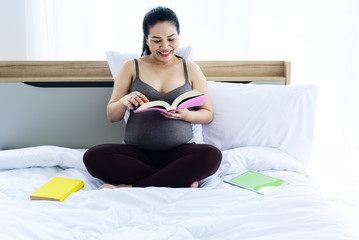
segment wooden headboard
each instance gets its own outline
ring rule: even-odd
[[[113,80],[107,61],[0,61],[0,82],[89,82],[109,82]],[[290,84],[290,62],[286,61],[196,61],[204,73],[208,81],[220,81],[241,82],[245,81],[258,82],[280,82],[283,84]]]
[[[107,61],[0,61],[0,150],[43,145],[52,145],[75,148],[88,148],[97,144],[121,142],[123,140],[125,125],[123,121],[110,124],[106,117],[106,107],[112,92],[113,79]],[[196,63],[201,67],[208,81],[249,82],[275,84],[290,84],[290,62],[282,61],[197,61]]]

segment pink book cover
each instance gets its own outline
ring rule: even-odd
[[[181,109],[193,107],[200,106],[204,104],[205,97],[204,93],[203,95],[198,96],[187,100],[178,105],[177,109]]]

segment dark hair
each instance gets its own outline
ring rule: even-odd
[[[143,20],[142,27],[144,35],[142,52],[141,56],[145,56],[151,54],[149,47],[146,43],[146,41],[148,38],[149,33],[149,29],[159,22],[163,22],[167,21],[172,23],[176,26],[177,34],[181,33],[180,32],[180,27],[178,19],[176,15],[171,9],[164,7],[159,6],[159,7],[154,8],[148,12],[146,14]]]

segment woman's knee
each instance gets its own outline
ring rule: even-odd
[[[219,167],[222,160],[222,154],[220,150],[214,146],[207,144],[203,144],[201,152],[200,160],[202,160],[203,164],[208,166],[208,168],[212,169],[213,172],[215,172]]]
[[[103,145],[98,145],[90,148],[84,153],[83,157],[83,161],[86,167],[88,168],[93,166],[94,165],[104,157],[105,153],[106,146],[105,144]]]

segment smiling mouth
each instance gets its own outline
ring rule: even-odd
[[[166,51],[160,52],[161,51],[158,52],[161,57],[166,57],[170,56],[170,55],[172,52],[172,50],[168,51]]]

